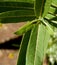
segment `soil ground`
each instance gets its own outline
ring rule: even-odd
[[[16,65],[17,63],[18,51],[21,38],[13,33],[15,32],[15,31],[25,23],[12,23],[10,24],[2,24],[2,28],[0,25],[0,65]],[[17,46],[16,47],[16,45],[17,45]]]
[[[4,50],[0,50],[0,65],[16,65],[17,63],[18,51],[14,50],[10,50],[4,49],[6,50],[2,49]]]

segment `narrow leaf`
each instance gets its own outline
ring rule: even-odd
[[[50,36],[48,32],[47,31],[46,27],[42,24],[39,25],[39,26],[37,38],[36,49],[35,54],[35,58],[34,65],[42,65],[43,63],[43,62],[46,52],[47,49]]]
[[[29,2],[19,2],[16,0],[17,1],[12,0],[14,1],[6,1],[0,2],[0,12],[3,12],[15,10],[24,10],[33,9],[33,5],[34,7],[33,3]],[[19,1],[20,1],[21,0],[19,0]]]
[[[41,17],[45,17],[47,14],[50,8],[50,6],[52,2],[51,1],[53,0],[35,0],[35,13],[38,18]]]
[[[26,32],[32,28],[33,26],[32,22],[27,22],[25,25],[20,28],[18,28],[20,29],[16,31],[15,34],[20,35],[24,34]]]
[[[57,8],[51,7],[50,8],[49,13],[56,15],[57,14],[57,10],[56,12]]]
[[[26,57],[26,65],[34,65],[34,58],[35,54],[36,42],[37,37],[38,25],[35,25],[32,30],[31,33],[30,39],[28,45]]]
[[[47,48],[50,35],[49,34],[46,29],[46,28],[42,23],[41,25],[40,23],[39,28],[37,24],[32,30],[30,38],[28,45],[26,57],[26,65],[42,65],[43,61]]]
[[[52,0],[52,5],[56,7],[57,7],[57,0]]]
[[[16,22],[20,22],[24,21],[22,22],[35,19],[34,11],[32,10],[15,10],[13,11],[4,12],[0,13],[0,22],[3,23],[10,23],[13,22],[11,23]]]
[[[49,14],[48,14],[44,17],[47,19],[51,20],[56,17],[56,16]]]
[[[50,35],[53,35],[54,33],[53,28],[52,30],[51,26],[46,20],[42,19],[42,22],[45,24],[48,31]]]
[[[57,16],[51,15],[53,14],[47,14],[47,16],[45,16],[45,20],[46,19],[50,22],[55,23],[53,24],[57,24]]]
[[[17,65],[25,65],[26,59],[26,52],[28,43],[30,36],[30,34],[31,30],[27,32],[23,35],[23,36],[21,44],[19,51],[19,55]]]
[[[19,29],[19,30],[15,32],[15,34],[20,35],[24,34],[26,32],[31,29],[33,29],[31,28],[35,25],[33,24],[36,24],[38,19],[34,19],[36,20],[29,21],[23,26],[20,28]],[[38,23],[39,23],[39,22],[38,21]]]

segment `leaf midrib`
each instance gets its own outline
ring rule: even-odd
[[[31,7],[22,7],[10,6],[0,6],[0,7],[4,7],[8,8],[6,7],[17,8],[22,8],[25,9],[23,8],[30,9],[35,9]]]
[[[8,18],[19,17],[35,17],[35,15],[25,15],[21,16],[12,16],[0,17],[1,18]]]
[[[41,9],[40,14],[40,18],[42,16],[42,12],[43,8],[44,0],[42,0],[42,5],[40,11]]]

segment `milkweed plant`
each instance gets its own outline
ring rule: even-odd
[[[4,24],[9,23],[15,23],[22,22],[26,22],[25,25],[24,25],[21,27],[15,32],[13,33],[18,35],[20,35],[18,36],[22,35],[22,38],[20,46],[18,59],[17,64],[18,65],[43,65],[43,60],[45,59],[46,55],[46,53],[49,57],[49,61],[50,61],[52,65],[54,65],[55,60],[57,63],[57,56],[56,58],[57,54],[57,0],[0,0],[0,23],[3,23],[1,24],[6,23]]]

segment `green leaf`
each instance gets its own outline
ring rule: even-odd
[[[34,19],[36,20],[29,21],[24,25],[23,26],[19,28],[20,29],[16,31],[15,34],[20,35],[24,34],[24,33],[33,28],[34,24],[36,24],[36,23],[38,19]],[[39,22],[38,21],[38,23],[39,23]]]
[[[48,44],[50,37],[49,33],[47,31],[46,27],[42,24],[39,25],[37,40],[36,48],[35,57],[35,65],[42,65],[46,52],[48,45]]]
[[[3,12],[15,10],[24,10],[33,9],[34,6],[33,3],[27,2],[16,2],[12,1],[14,2],[0,2],[0,12]]]
[[[57,16],[51,14],[47,14],[47,16],[45,16],[45,20],[46,19],[50,22],[56,24],[57,24]]]
[[[57,14],[57,10],[56,12],[57,8],[51,7],[50,8],[49,13],[56,15]]]
[[[34,25],[30,22],[27,22],[25,25],[20,28],[18,28],[20,29],[16,31],[15,34],[20,35],[24,34],[26,32],[32,28],[33,26]]]
[[[51,26],[47,21],[47,20],[42,19],[41,21],[46,25],[47,30],[51,36],[52,35],[54,34],[53,28],[52,30]]]
[[[26,52],[28,43],[30,36],[31,30],[27,32],[23,35],[23,37],[21,43],[21,45],[19,51],[19,55],[17,65],[25,65],[26,59]]]
[[[45,54],[47,49],[49,38],[50,36],[46,29],[46,27],[42,24],[38,25],[40,26],[37,25],[36,24],[32,30],[30,38],[28,45],[26,57],[26,65],[42,65],[42,64],[44,57]]]
[[[57,0],[52,0],[52,5],[56,7],[57,7]]]
[[[28,1],[30,0],[1,0],[0,3],[0,12],[11,11],[12,10],[16,10],[29,9],[33,9],[34,5],[33,6],[34,1],[32,0]]]
[[[48,32],[49,32],[50,35],[54,35],[54,33],[53,29],[52,29],[50,24],[46,23],[46,27]]]
[[[16,10],[12,11],[4,12],[0,13],[0,22],[3,23],[9,23],[18,22],[22,22],[35,19],[34,11],[32,10]]]
[[[53,0],[35,0],[35,13],[38,18],[41,17],[45,17],[47,14],[50,8],[50,6],[52,2],[51,1]]]
[[[34,25],[34,26],[31,32],[30,39],[28,45],[26,57],[26,65],[34,65],[34,59],[35,53],[36,41],[38,29],[38,25]]]
[[[30,2],[27,2],[27,1],[25,2],[25,0],[24,1],[23,0],[21,1],[21,0],[19,0],[17,1],[17,0],[14,1],[14,0],[11,1],[11,0],[3,0],[0,2],[0,20],[2,23],[11,23],[12,22],[12,23],[15,23],[15,22],[23,22],[23,21],[32,20],[35,19],[35,14],[34,14],[34,6],[33,3]],[[23,2],[22,2],[23,1]]]
[[[35,0],[1,0],[0,2],[33,2]]]
[[[56,17],[57,16],[55,16],[51,14],[47,14],[45,17],[46,19],[51,20]]]

